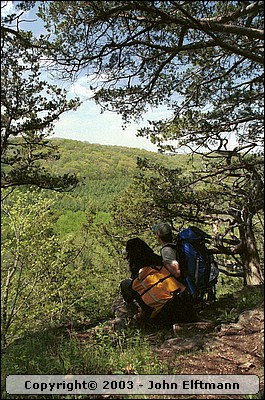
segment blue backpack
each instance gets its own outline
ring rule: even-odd
[[[196,227],[189,227],[179,232],[177,236],[176,247],[180,268],[185,279],[187,286],[195,301],[196,302],[203,302],[205,295],[207,295],[207,301],[215,301],[216,297],[216,284],[218,279],[219,271],[218,266],[213,256],[206,247],[207,239],[211,238],[207,233]]]

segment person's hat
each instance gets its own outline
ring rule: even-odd
[[[163,222],[153,225],[152,229],[153,233],[157,233],[162,236],[168,235],[168,234],[172,233],[172,229],[170,225],[168,223],[164,223]]]

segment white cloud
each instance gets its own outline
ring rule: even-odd
[[[106,81],[107,77],[105,74],[99,75],[101,76],[95,76],[97,75],[93,74],[89,76],[82,76],[77,79],[72,85],[69,91],[70,96],[72,94],[81,98],[87,99],[91,99],[94,95],[100,88],[102,82]]]
[[[87,98],[89,99],[93,97],[94,95],[94,91],[90,89],[78,82],[75,82],[71,87],[69,91],[69,94],[72,94],[81,98],[82,100],[83,96],[86,100]]]

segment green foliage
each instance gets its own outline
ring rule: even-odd
[[[8,374],[83,374],[87,375],[104,374],[152,374],[167,373],[169,369],[154,355],[150,346],[139,330],[125,330],[121,332],[113,332],[106,330],[103,323],[97,329],[94,334],[84,332],[85,342],[80,342],[73,332],[71,336],[59,335],[59,331],[43,331],[41,334],[27,335],[5,350],[2,360],[2,398],[15,398],[11,395],[8,395],[5,391],[5,379]],[[53,398],[62,398],[58,395]]]
[[[229,280],[226,275],[226,282],[224,282],[224,278],[222,276],[217,285],[217,297],[222,303],[222,300],[228,299],[227,305],[223,304],[222,309],[218,309],[218,316],[217,321],[227,324],[237,322],[240,314],[241,313],[246,310],[250,310],[263,303],[264,299],[264,287],[260,285],[254,286],[244,286],[241,278],[241,285],[239,279],[234,278]]]
[[[78,300],[76,303],[75,312],[72,316],[73,319],[83,321],[89,319],[96,320],[109,317],[111,313],[111,307],[113,302],[119,295],[119,287],[120,281],[124,278],[127,271],[123,262],[124,261],[119,252],[120,249],[109,243],[108,239],[103,237],[103,232],[100,225],[95,222],[89,225],[87,236],[81,251],[75,260],[72,268],[82,269],[84,274],[84,280],[82,288],[83,296],[78,296]]]
[[[98,373],[115,374],[124,374],[128,373],[139,374],[148,374],[152,371],[157,371],[157,373],[163,369],[162,364],[154,357],[147,341],[139,331],[130,329],[118,332],[111,332],[102,325],[97,329],[95,339],[93,338],[86,343],[86,348],[92,348],[93,357],[90,357],[90,362],[88,365],[89,370]],[[96,346],[92,343],[97,344]]]
[[[19,340],[11,342],[9,346],[5,348],[2,358],[2,398],[15,398],[5,392],[5,378],[7,374],[93,374],[98,373],[113,374],[117,373],[124,374],[130,373],[149,374],[176,373],[172,366],[172,360],[161,362],[155,355],[145,339],[145,333],[128,327],[124,331],[116,332],[110,332],[103,321],[94,332],[88,330],[83,332],[84,341],[77,340],[75,326],[77,322],[82,323],[93,320],[105,319],[110,316],[110,307],[114,299],[119,295],[118,288],[120,280],[128,274],[125,261],[121,257],[119,253],[120,249],[116,236],[113,240],[110,236],[103,235],[105,224],[97,214],[93,215],[88,213],[86,221],[87,229],[86,241],[81,240],[82,235],[76,234],[77,244],[82,242],[82,251],[75,255],[71,262],[61,264],[60,268],[56,270],[56,286],[51,287],[53,292],[60,288],[61,313],[59,317],[54,320],[54,330],[48,329],[50,324],[46,319],[40,316],[37,303],[31,310],[34,315],[40,317],[30,320],[31,325],[25,324]],[[41,225],[43,231],[54,224],[52,202],[45,197],[38,199],[35,193],[16,191],[14,199],[7,197],[10,210],[13,200],[15,220],[20,221],[25,219],[29,211],[33,209],[28,222],[34,218],[35,224],[30,228],[25,223],[25,228],[33,230],[27,233],[27,242],[30,247],[29,238],[32,231],[38,237],[37,232]],[[260,295],[253,292],[245,292],[236,303],[236,311],[232,313],[231,309],[224,309],[221,314],[222,322],[232,322],[240,310],[256,305]],[[4,223],[4,242],[12,238],[12,231],[7,223]],[[63,322],[67,322],[69,336],[55,326]],[[45,203],[49,204],[50,215],[41,212],[42,208]],[[237,287],[231,281],[230,290],[232,294],[237,293]],[[49,302],[46,296],[44,311],[49,313]],[[227,282],[223,282],[222,295],[226,293]],[[43,215],[44,223],[38,224],[38,219]],[[41,332],[37,329],[41,327],[38,321],[42,321]],[[33,329],[35,334],[29,334]],[[60,398],[60,394],[53,397]],[[65,258],[69,258],[68,252]]]
[[[217,285],[217,296],[219,297],[231,294],[237,291],[241,290],[244,285],[244,281],[243,278],[238,277],[234,277],[232,278],[223,274],[220,275]]]
[[[249,287],[245,286],[247,287],[244,287],[241,293],[241,295],[237,302],[237,306],[236,306],[238,311],[241,312],[248,309],[251,309],[262,302],[264,300],[263,295],[264,297],[264,286]]]
[[[52,201],[32,191],[24,193],[16,190],[3,202],[2,209],[2,260],[1,270],[2,293],[1,312],[2,344],[3,346],[29,330],[35,330],[42,326],[58,323],[60,321],[71,318],[76,314],[75,305],[84,294],[80,287],[84,290],[85,274],[81,266],[72,267],[73,261],[76,257],[77,250],[69,240],[60,241],[53,231],[52,227],[53,223],[51,211]]]
[[[237,321],[238,319],[238,314],[236,310],[237,309],[232,308],[232,309],[228,311],[227,310],[223,310],[225,311],[216,319],[221,322],[219,323],[226,324],[233,323]]]
[[[74,235],[75,234],[79,233],[83,223],[85,222],[86,218],[85,213],[82,211],[78,211],[74,212],[70,210],[66,210],[66,212],[59,217],[54,226],[54,228],[55,232],[63,236],[67,236],[70,234]]]

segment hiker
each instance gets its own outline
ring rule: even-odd
[[[140,312],[137,314],[135,319],[140,322],[152,321],[160,325],[171,325],[177,322],[192,322],[196,320],[196,316],[194,311],[191,297],[185,286],[177,280],[163,264],[161,256],[155,253],[144,241],[139,238],[134,238],[127,241],[125,252],[132,278],[123,280],[120,285],[122,296],[129,307],[134,306],[136,301],[140,308]]]
[[[153,233],[155,233],[157,239],[161,245],[161,255],[163,263],[170,272],[180,281],[185,284],[185,277],[181,276],[181,272],[179,264],[177,260],[176,246],[173,242],[173,235],[171,226],[167,223],[161,222],[161,223],[154,225],[152,228]]]

